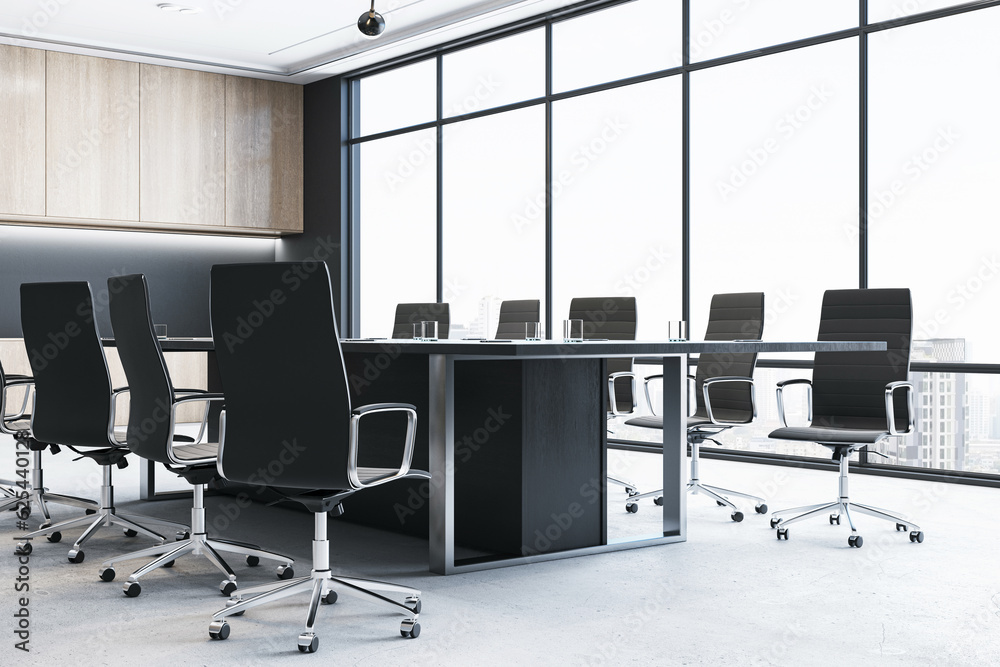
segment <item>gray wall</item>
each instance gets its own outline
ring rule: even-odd
[[[98,326],[103,336],[113,335],[107,309],[107,279],[112,275],[145,273],[149,287],[152,313],[155,322],[167,324],[171,336],[210,336],[209,313],[209,283],[211,266],[218,263],[275,261],[275,241],[271,239],[254,239],[151,233],[20,227],[0,225],[0,338],[21,338],[19,285],[23,282],[77,280],[89,280],[94,295]]]

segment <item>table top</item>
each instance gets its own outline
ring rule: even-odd
[[[589,340],[581,342],[567,343],[560,340],[527,341],[519,340],[461,340],[415,341],[411,339],[341,339],[342,347],[347,352],[405,354],[435,354],[486,357],[509,357],[516,358],[572,356],[577,357],[616,357],[657,356],[708,353],[744,353],[842,351],[878,351],[887,348],[884,342],[862,341],[614,341]],[[215,348],[212,338],[168,338],[160,339],[163,351],[208,351]],[[104,338],[104,345],[114,346],[114,339]]]

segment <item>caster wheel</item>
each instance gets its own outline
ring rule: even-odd
[[[31,508],[28,506],[23,506],[16,510],[16,514],[20,520],[25,520],[30,516],[31,512]]]
[[[85,553],[81,550],[70,550],[68,553],[68,560],[73,563],[77,563],[78,564],[83,562],[85,558]]]
[[[115,580],[116,572],[113,567],[107,567],[99,570],[99,575],[102,581],[107,582]]]
[[[726,506],[725,503],[724,503],[720,501],[715,501],[717,502],[717,506],[724,507],[722,506]]]
[[[322,603],[329,605],[336,603],[338,599],[338,595],[336,591],[330,590],[326,595],[322,597]]]
[[[853,535],[848,538],[848,543],[850,547],[857,548],[861,548],[863,545],[863,540],[862,536],[858,535]]]
[[[410,607],[414,614],[420,614],[422,606],[420,599],[415,597],[408,597],[404,602],[408,605],[413,605]]]
[[[258,566],[260,562],[259,557],[251,555],[246,556],[246,562],[247,566],[252,567]]]
[[[227,579],[222,581],[220,585],[220,591],[224,596],[229,596],[237,590],[237,582]]]
[[[132,529],[124,529],[123,532],[126,537],[134,537],[138,535],[138,532]]]
[[[924,533],[921,531],[911,531],[910,536],[910,541],[916,543],[922,543],[924,540]]]
[[[86,509],[85,512],[86,515],[93,515],[97,513],[98,512],[94,509]]]
[[[123,592],[126,596],[131,598],[138,597],[141,592],[141,585],[137,582],[126,582],[123,588]]]
[[[220,621],[213,621],[209,627],[209,635],[212,640],[224,640],[228,638],[230,633],[230,626],[226,621],[222,620]]]
[[[755,506],[755,512],[759,514],[766,514],[768,510],[768,506],[764,503],[762,503]]]
[[[405,638],[417,638],[420,633],[420,624],[414,620],[406,620],[401,623],[400,630],[401,636]]]
[[[277,568],[277,574],[278,578],[282,580],[286,580],[291,579],[294,575],[294,571],[292,565],[284,565]]]
[[[56,543],[60,542],[62,537],[61,532],[55,531],[47,536],[46,538],[49,542]]]
[[[777,525],[781,522],[781,518],[772,518],[770,521],[770,526],[772,529],[777,527]]]
[[[238,598],[234,599],[227,600],[226,607],[230,608],[241,602],[242,600]],[[231,614],[231,616],[242,616],[245,614],[245,610],[242,610],[235,613]]]
[[[777,528],[776,532],[777,538],[780,542],[783,538],[786,542],[789,538],[789,533],[787,528]]]
[[[630,487],[625,487],[625,490],[628,496],[631,497],[637,495],[638,495],[638,493],[637,489]]]
[[[175,533],[175,541],[182,541],[186,540],[190,538],[190,533],[185,531],[179,531]]]
[[[630,503],[626,505],[626,511],[633,514],[638,512],[638,505],[634,503]]]
[[[655,506],[663,506],[663,500],[662,496],[660,497],[655,497],[653,501]]]
[[[175,560],[171,560],[164,563],[163,563],[162,567],[165,568],[172,568],[175,564]]]
[[[743,512],[738,511],[734,511],[731,515],[731,519],[735,522],[742,522],[744,518]]]
[[[29,542],[23,542],[16,545],[15,550],[15,555],[27,555],[31,554],[32,550],[32,544]]]
[[[904,532],[908,530],[908,526],[904,524],[898,523],[896,523],[896,531],[899,532]]]
[[[840,518],[841,518],[839,514],[831,514],[829,517],[829,521],[831,525],[840,525]]]
[[[307,653],[313,653],[318,649],[319,641],[317,636],[313,633],[303,633],[298,638],[298,648],[300,652]]]

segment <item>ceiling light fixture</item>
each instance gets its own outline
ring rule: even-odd
[[[385,28],[385,21],[383,17],[375,11],[375,0],[372,0],[371,9],[360,16],[358,22],[358,28],[363,35],[370,38],[374,38],[381,34]]]
[[[163,11],[168,12],[175,12],[181,14],[194,14],[201,13],[201,8],[193,8],[170,3],[161,3],[156,6]]]

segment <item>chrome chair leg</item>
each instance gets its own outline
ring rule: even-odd
[[[301,593],[310,592],[310,598],[304,631],[298,636],[298,649],[303,652],[316,652],[319,642],[315,629],[316,617],[320,603],[329,604],[336,602],[339,592],[386,604],[408,617],[400,626],[402,636],[416,638],[419,634],[420,590],[389,583],[344,577],[336,577],[331,574],[329,559],[329,542],[327,536],[327,513],[317,511],[314,515],[313,566],[310,576],[251,588],[234,592],[226,607],[213,615],[209,628],[209,636],[214,639],[226,639],[231,632],[226,617],[241,614],[251,608]],[[403,603],[380,594],[391,593],[406,596]]]
[[[176,559],[189,554],[202,555],[226,575],[219,588],[224,595],[231,595],[237,588],[236,575],[219,551],[246,556],[248,566],[256,566],[261,558],[279,561],[278,576],[287,579],[294,574],[293,566],[294,561],[286,556],[262,550],[254,545],[246,545],[208,538],[206,531],[206,511],[204,505],[205,485],[196,485],[193,489],[193,503],[191,513],[191,534],[184,539],[107,559],[102,564],[99,574],[103,581],[113,581],[116,575],[114,565],[119,562],[153,556],[154,560],[134,571],[123,586],[124,595],[136,598],[142,591],[139,578],[161,567],[172,567]]]

